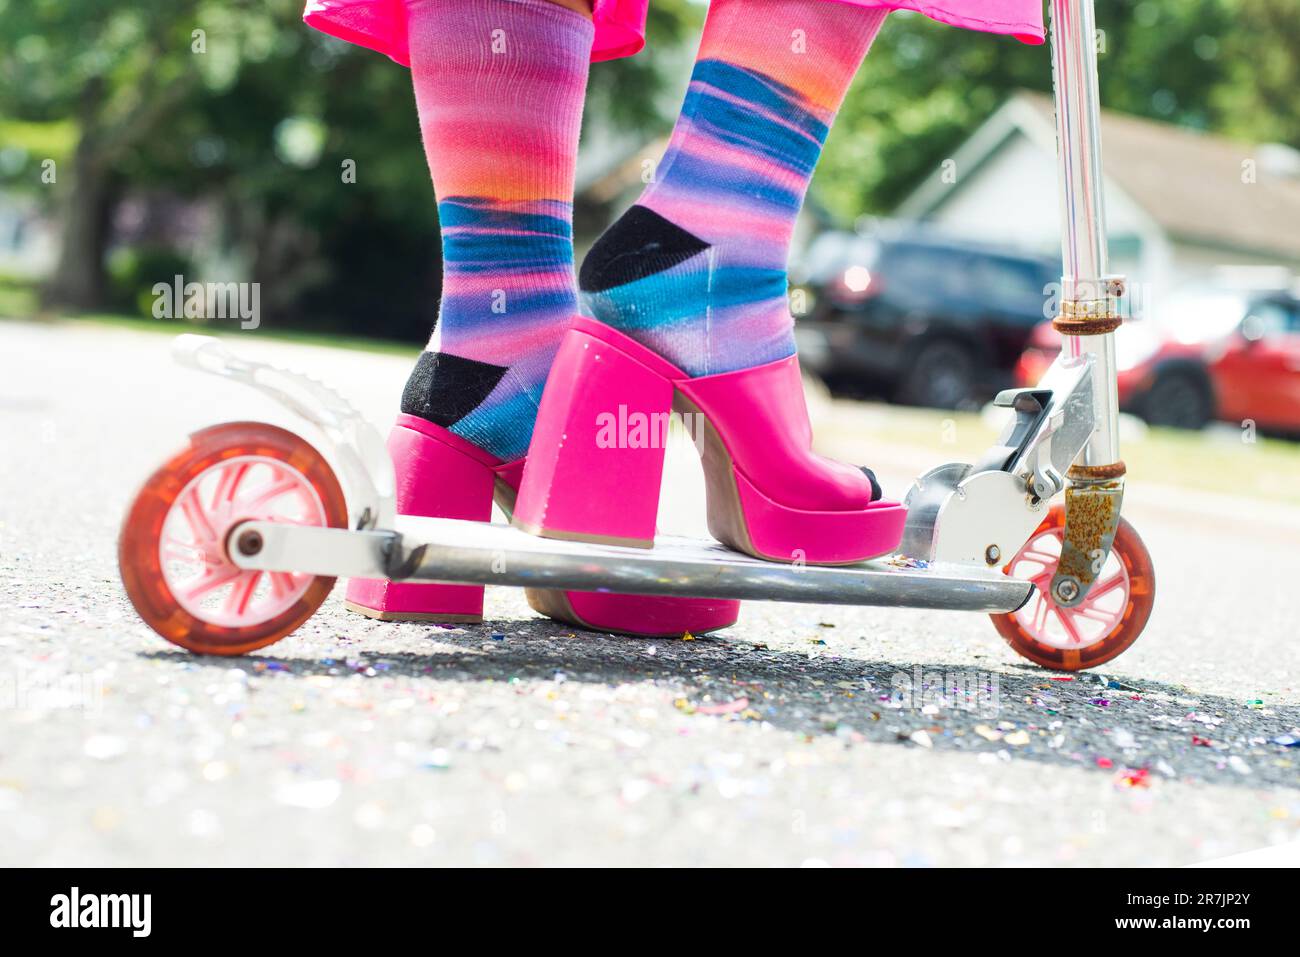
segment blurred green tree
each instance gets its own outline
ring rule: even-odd
[[[0,88],[0,114],[28,121],[73,120],[76,130],[67,173],[54,179],[61,200],[62,252],[46,292],[51,302],[82,307],[101,306],[107,288],[103,255],[113,209],[123,186],[123,167],[135,153],[152,149],[160,142],[171,119],[192,106],[203,89],[221,88],[238,71],[245,40],[255,37],[265,16],[257,2],[236,0],[220,5],[183,0],[136,0],[130,3],[94,0],[72,4],[55,0],[0,0],[0,71],[7,80]],[[213,55],[198,55],[207,48],[207,34],[198,27],[202,8],[210,24],[237,33],[239,39],[214,39]]]
[[[1300,150],[1300,3],[1295,0],[1237,0],[1234,27],[1215,47],[1227,65],[1230,82],[1218,89],[1213,101],[1219,123],[1226,132],[1248,140],[1283,143]]]
[[[427,335],[438,290],[439,257],[436,210],[420,143],[409,73],[376,53],[323,36],[301,24],[301,0],[0,0],[0,130],[23,139],[25,162],[3,164],[6,182],[27,185],[56,205],[65,242],[44,296],[51,305],[88,309],[103,307],[109,295],[105,259],[114,209],[124,196],[145,192],[208,200],[221,210],[211,242],[222,261],[242,262],[262,285],[263,309],[287,320],[412,339]],[[658,97],[667,78],[657,58],[641,57],[597,65],[587,110],[587,124],[636,129],[668,123]],[[698,24],[702,12],[688,0],[657,0],[648,28],[655,43],[675,43]],[[56,159],[57,180],[41,184],[42,161]],[[68,144],[51,156],[50,141]]]

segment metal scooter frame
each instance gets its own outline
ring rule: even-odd
[[[661,537],[653,550],[574,543],[537,538],[509,526],[393,515],[392,472],[380,435],[341,396],[314,380],[267,365],[242,361],[205,337],[180,336],[177,356],[189,365],[256,386],[319,427],[341,471],[352,513],[352,530],[313,528],[262,521],[243,522],[229,534],[231,558],[238,567],[343,576],[670,595],[1010,612],[1029,601],[1034,587],[1000,572],[1041,522],[1051,497],[1066,491],[1066,520],[1061,565],[1050,587],[1059,605],[1081,602],[1107,555],[1118,523],[1124,468],[1119,458],[1113,333],[1123,281],[1107,276],[1092,0],[1051,0],[1051,38],[1056,99],[1062,222],[1063,268],[1060,316],[1055,321],[1065,340],[1061,354],[1036,388],[1004,391],[994,402],[1009,409],[1009,420],[997,443],[976,462],[942,465],[921,476],[907,496],[909,516],[899,555],[839,568],[763,562],[713,544]]]

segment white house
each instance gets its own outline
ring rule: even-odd
[[[1278,145],[1253,146],[1125,114],[1103,110],[1101,130],[1111,270],[1129,276],[1135,296],[1157,295],[1175,283],[1220,278],[1226,270],[1241,276],[1300,272],[1300,153]],[[928,221],[945,230],[991,240],[1008,241],[1048,251],[1060,249],[1059,216],[1055,158],[1056,135],[1052,100],[1043,94],[1024,92],[1014,95],[964,142],[958,151],[899,204],[897,216]]]
[[[52,220],[42,212],[33,198],[23,194],[0,190],[0,273],[32,279],[43,279],[53,267],[58,251],[57,230]]]

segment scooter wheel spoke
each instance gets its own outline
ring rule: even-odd
[[[215,541],[217,534],[210,518],[199,497],[197,485],[188,489],[183,495],[179,503],[182,513],[190,528],[196,541],[201,542],[208,542]]]
[[[251,468],[251,464],[247,462],[240,462],[223,469],[220,474],[218,484],[213,496],[212,505],[213,511],[229,506],[236,499],[241,483]]]
[[[1074,616],[1076,617],[1098,622],[1108,626],[1113,624],[1116,617],[1114,613],[1108,612],[1091,607],[1085,606],[1079,606],[1074,609]]]
[[[268,506],[278,498],[290,492],[298,489],[298,483],[293,476],[274,479],[271,485],[258,491],[256,495],[247,500],[239,501],[235,507],[239,510],[252,514],[265,512]]]
[[[290,573],[277,571],[269,573],[269,580],[273,596],[280,599],[294,590],[298,585],[303,576],[296,576]]]
[[[240,577],[242,570],[234,566],[216,568],[209,567],[200,575],[196,581],[184,588],[179,597],[188,602],[196,603],[215,590]]]
[[[163,542],[162,551],[163,557],[173,561],[193,563],[205,563],[209,561],[207,551],[201,546],[193,543],[181,541],[173,537],[166,537]]]
[[[223,609],[225,614],[237,617],[243,617],[247,613],[257,585],[262,576],[261,570],[243,571],[235,581],[226,599]]]
[[[1098,599],[1119,588],[1126,587],[1128,583],[1126,574],[1122,570],[1115,573],[1104,581],[1094,584],[1081,605],[1091,606]]]
[[[1033,562],[1040,564],[1046,567],[1054,568],[1059,562],[1059,555],[1053,555],[1031,549],[1026,549],[1017,556],[1019,560]]]
[[[1052,579],[1055,573],[1055,568],[1053,567],[1042,572],[1028,579],[1041,592],[1045,592],[1049,586]]]
[[[1054,609],[1057,617],[1072,642],[1076,645],[1082,644],[1084,639],[1074,623],[1074,616],[1069,609],[1063,609],[1058,606]]]

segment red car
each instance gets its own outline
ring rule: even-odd
[[[1252,419],[1259,428],[1300,435],[1300,299],[1284,292],[1186,291],[1166,300],[1150,318],[1128,321],[1115,333],[1120,406],[1153,424],[1198,430],[1214,419],[1237,423]],[[1060,351],[1060,337],[1048,322],[1037,327],[1015,369],[1018,383],[1034,386]]]

